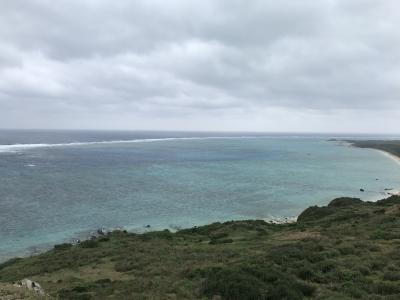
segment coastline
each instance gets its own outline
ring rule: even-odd
[[[69,236],[59,240],[43,244],[35,245],[23,249],[16,255],[23,257],[35,256],[44,252],[52,248],[56,243],[70,243],[75,244],[78,239],[82,241],[88,240],[97,230],[95,227],[84,231],[83,235]],[[400,195],[400,187],[387,185],[388,190],[371,188],[371,190],[367,189],[365,194],[360,193],[356,196],[366,201],[374,202],[381,199],[387,198],[393,195]],[[275,224],[280,224],[295,223],[297,218],[294,214],[290,216],[286,215],[278,216],[280,215],[274,215],[267,218],[263,218],[264,222]],[[181,228],[176,229],[167,227],[161,228],[155,227],[150,223],[153,227],[149,228],[145,228],[146,224],[142,224],[143,228],[142,232],[138,232],[128,227],[125,226],[119,230],[126,230],[131,233],[144,233],[157,231],[167,229],[174,232]],[[386,151],[371,147],[371,149],[378,151],[383,155],[395,161],[400,165],[400,158]],[[361,148],[363,147],[358,147],[349,141],[340,140],[336,140],[337,143],[345,147],[347,146]],[[11,257],[8,252],[2,259],[0,255],[0,261],[4,261]],[[107,231],[112,231],[112,228],[107,228]],[[196,225],[201,226],[211,223]],[[381,183],[385,183],[382,179]],[[233,218],[235,220],[239,219]],[[216,222],[220,220],[215,220]]]
[[[379,152],[383,155],[390,158],[396,162],[396,163],[400,165],[400,157],[387,151],[379,149],[371,148],[369,148],[375,150]]]
[[[352,146],[358,148],[366,148],[370,149],[379,150],[389,154],[397,159],[400,159],[400,140],[335,140],[338,142],[342,143],[343,145],[347,145]]]
[[[42,244],[33,245],[15,252],[11,252],[0,254],[0,264],[1,264],[11,259],[18,258],[28,258],[37,256],[53,249],[57,245],[66,243],[76,246],[83,242],[97,239],[112,233],[115,232],[125,232],[131,234],[138,234],[136,235],[146,234],[163,231],[168,231],[172,233],[175,233],[181,230],[188,230],[193,227],[175,228],[167,228],[147,227],[150,225],[146,225],[139,231],[137,227],[121,226],[110,228],[101,227],[103,228],[86,230],[75,236],[69,236],[61,240]],[[262,219],[259,219],[269,224],[278,225],[292,224],[297,222],[298,216],[284,216],[280,217],[273,216]],[[207,226],[211,224],[230,222],[226,220],[224,221],[217,221],[200,225],[194,225],[193,228]],[[246,221],[246,219],[236,219],[230,221],[237,222]],[[256,218],[248,220],[257,220]]]
[[[337,141],[339,145],[344,146],[357,148],[364,149],[369,149],[373,150],[390,159],[400,166],[400,156],[397,155],[387,150],[382,149],[377,146],[376,145],[376,141],[366,141],[346,140],[335,140]],[[388,198],[392,196],[399,196],[400,194],[400,185],[398,189],[394,188],[386,189],[385,190],[384,194],[381,195],[385,198],[384,199]],[[384,145],[385,141],[379,141]],[[361,145],[357,143],[359,143],[364,143]],[[400,140],[399,142],[399,148],[400,146]],[[370,144],[367,143],[369,142]]]
[[[102,236],[102,234],[98,234],[99,229],[93,229],[93,228],[84,231],[75,236],[70,236],[58,241],[39,245],[33,245],[25,249],[21,249],[19,253],[13,256],[6,255],[0,256],[0,264],[15,257],[22,258],[27,258],[36,256],[44,253],[54,248],[56,244],[70,243],[77,246],[81,242],[82,242],[98,238]],[[133,229],[129,227],[119,226],[112,228],[99,228],[106,232],[121,231],[136,234],[143,234],[167,230],[172,233],[174,233],[180,230],[187,230],[190,228],[182,228],[176,229],[172,228],[168,228],[146,227],[149,225],[143,225],[142,230]],[[380,192],[376,191],[376,195],[369,197],[361,197],[359,198],[366,202],[375,202],[380,200],[389,198],[392,196],[400,196],[400,187],[391,188]],[[377,151],[382,155],[394,161],[400,166],[400,157],[397,156],[385,150],[375,148],[359,147],[350,141],[345,141],[337,140],[336,142],[341,146],[359,148],[365,148]],[[301,212],[296,216],[272,216],[262,219],[264,222],[275,225],[295,224]],[[195,227],[207,226],[207,225],[226,221],[216,221],[211,223],[194,226]],[[241,221],[240,219],[236,219],[233,221]]]
[[[339,145],[352,147],[359,148],[363,148],[370,149],[378,151],[382,154],[394,160],[398,163],[400,164],[400,157],[396,154],[392,153],[388,150],[383,149],[378,146],[376,146],[376,142],[372,142],[372,140],[369,145],[367,141],[345,140],[338,140]],[[381,141],[382,145],[386,141]],[[400,140],[399,142],[399,148],[400,146]],[[375,147],[373,144],[371,143],[375,143]],[[359,144],[362,143],[364,144]]]
[[[289,299],[366,299],[370,295],[375,299],[387,298],[396,299],[400,292],[398,277],[400,259],[398,252],[400,196],[393,196],[388,199],[375,202],[369,202],[347,197],[337,198],[324,206],[311,206],[300,214],[297,223],[281,225],[271,224],[261,220],[230,221],[185,229],[173,233],[166,230],[136,234],[123,231],[110,232],[94,240],[82,241],[79,245],[60,244],[42,255],[21,259],[13,259],[0,266],[0,299],[2,294],[1,284],[7,284],[15,289],[11,293],[19,293],[37,287],[34,299],[101,299],[106,298],[155,299],[260,299],[265,297],[264,291],[268,291],[276,299],[283,299],[282,295],[294,296]],[[349,276],[356,276],[356,280],[350,281],[350,289],[343,288],[349,286]]]

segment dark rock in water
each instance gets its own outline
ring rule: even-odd
[[[388,191],[393,190],[393,188],[386,188],[383,190]]]
[[[151,226],[150,225],[146,225],[145,228],[151,228]]]
[[[360,188],[360,191],[362,192],[366,191],[362,188]]]
[[[380,179],[377,178],[374,180],[378,181]]]

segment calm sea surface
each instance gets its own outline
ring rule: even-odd
[[[354,196],[369,200],[383,198],[385,188],[400,188],[400,166],[393,160],[374,150],[354,148],[327,141],[331,136],[251,134],[152,132],[32,131],[0,131],[0,260],[19,255],[25,255],[53,244],[79,237],[86,237],[89,231],[102,227],[109,228],[123,227],[130,230],[143,231],[148,224],[153,229],[175,229],[219,221],[254,218],[263,219],[295,216],[308,206],[326,204],[333,198],[343,196]]]

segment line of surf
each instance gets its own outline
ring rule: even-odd
[[[400,158],[397,156],[387,151],[379,149],[373,149],[377,151],[386,157],[390,158],[391,159],[399,165],[400,165]]]
[[[88,142],[79,142],[61,143],[47,144],[49,143],[26,144],[20,144],[0,145],[0,153],[9,152],[17,152],[25,150],[40,148],[70,147],[75,147],[95,145],[120,144],[138,143],[155,142],[175,141],[184,140],[197,140],[220,139],[234,139],[257,138],[263,138],[259,136],[236,136],[232,137],[224,136],[216,136],[214,137],[181,137],[159,138],[138,139],[126,140],[98,141]]]

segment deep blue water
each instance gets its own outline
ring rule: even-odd
[[[0,131],[0,259],[29,253],[35,247],[43,247],[76,237],[86,235],[88,231],[101,227],[111,228],[122,226],[130,230],[143,231],[146,224],[153,229],[169,228],[174,229],[218,221],[253,218],[267,219],[272,217],[295,216],[310,205],[322,205],[339,196],[354,196],[369,200],[382,198],[386,187],[400,188],[400,166],[393,160],[374,150],[354,148],[327,141],[329,136],[261,134],[150,132],[36,131]],[[363,193],[358,190],[362,187],[367,190]]]

